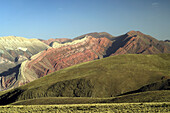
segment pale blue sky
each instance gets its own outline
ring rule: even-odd
[[[170,0],[0,0],[0,36],[10,36],[8,35],[20,36],[28,38],[38,38],[42,39],[57,38],[73,38],[80,35],[92,32],[107,32],[115,36],[120,35],[127,32],[131,30],[138,30],[146,34],[148,34],[160,40],[170,39]]]

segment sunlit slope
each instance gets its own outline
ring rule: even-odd
[[[0,54],[1,58],[0,63],[7,62],[7,59],[8,60],[12,62],[18,62],[18,60],[21,60],[31,56],[38,53],[39,52],[48,48],[49,46],[45,44],[37,39],[29,39],[22,37],[10,36],[6,36],[8,37],[0,37]],[[6,59],[6,60],[2,60],[5,59]]]
[[[101,97],[99,98],[106,97],[111,97],[122,94],[128,92],[136,90],[148,84],[156,82],[170,77],[170,72],[169,68],[170,64],[170,54],[148,55],[138,55],[130,54],[128,55],[124,55],[114,56],[102,59],[84,63],[69,67],[58,71],[36,80],[21,87],[8,91],[4,95],[2,91],[1,93],[0,100],[0,104],[6,104],[14,102],[19,100],[23,100],[42,97]]]
[[[83,97],[41,97],[43,98],[31,99],[19,101],[12,103],[12,105],[49,105],[64,104],[88,104],[97,103],[101,103],[105,101],[109,101],[108,102],[112,101],[112,98],[99,98]]]

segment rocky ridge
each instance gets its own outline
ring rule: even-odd
[[[73,40],[71,39],[63,38],[59,38],[55,39],[51,38],[52,39],[44,40],[39,40],[50,46],[53,42],[64,43],[65,42],[69,42]]]

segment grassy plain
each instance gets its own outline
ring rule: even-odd
[[[103,104],[84,104],[60,105],[14,105],[0,106],[0,112],[8,112],[13,113],[18,112],[16,113],[25,112],[50,112],[54,113],[59,112],[75,113],[88,112],[86,113],[93,112],[112,112],[110,113],[117,112],[121,113],[124,112],[132,112],[136,113],[145,112],[159,112],[166,113],[170,112],[170,103],[166,102],[161,102],[163,103],[113,103],[107,104],[109,103]]]

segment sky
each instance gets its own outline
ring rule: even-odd
[[[170,39],[170,0],[0,0],[0,37],[5,36],[19,36],[29,38],[49,39],[50,38],[74,38],[81,35],[88,33],[95,32],[107,32],[114,36],[118,36],[132,30],[140,31],[144,33],[152,36],[159,40]]]

